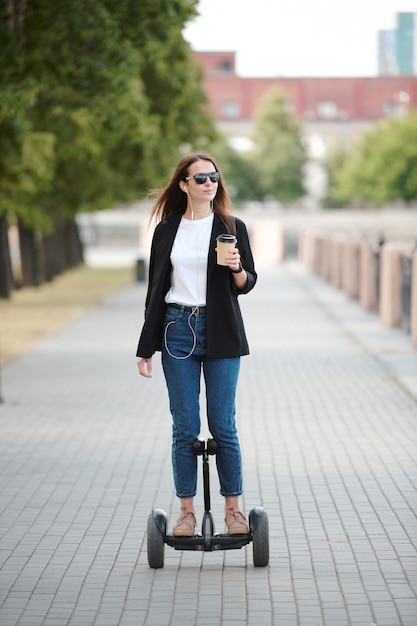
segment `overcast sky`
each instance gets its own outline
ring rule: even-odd
[[[417,0],[200,0],[198,10],[201,15],[188,24],[183,35],[195,51],[236,51],[236,72],[242,76],[373,76],[377,74],[377,31],[383,29],[393,29],[396,23],[395,14],[399,12],[417,12]]]

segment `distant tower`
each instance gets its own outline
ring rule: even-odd
[[[396,26],[394,30],[382,30],[378,32],[378,73],[380,76],[405,75],[417,75],[417,13],[404,12],[396,14]]]
[[[396,53],[396,30],[382,30],[378,32],[378,73],[380,76],[393,75],[397,75],[398,71]]]
[[[416,26],[417,24],[416,13],[398,13],[397,16],[396,41],[396,57],[398,72],[401,75],[408,75],[417,74],[417,69],[415,61],[416,51]]]

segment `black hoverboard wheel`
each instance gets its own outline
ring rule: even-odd
[[[265,510],[261,507],[256,507],[250,511],[249,518],[249,525],[253,543],[253,564],[257,567],[266,567],[269,563],[269,525],[268,516]]]
[[[156,569],[164,567],[164,558],[165,542],[167,523],[167,517],[164,511],[156,509],[148,516],[147,529],[147,549],[148,563],[150,568]]]

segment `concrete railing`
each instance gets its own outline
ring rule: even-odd
[[[285,258],[285,232],[283,226],[275,219],[266,219],[258,218],[247,223],[250,233],[252,251],[258,266],[273,265],[279,263]]]
[[[377,311],[383,325],[392,328],[402,328],[411,334],[412,344],[417,349],[417,250],[408,244],[394,242],[380,243],[365,241],[340,233],[329,233],[312,229],[305,229],[300,232],[299,243],[299,258],[305,267],[339,290],[343,290],[349,297],[357,299],[364,309]]]

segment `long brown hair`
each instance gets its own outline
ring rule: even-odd
[[[201,160],[208,161],[212,163],[216,171],[220,171],[214,158],[209,155],[202,153],[192,153],[183,157],[177,166],[168,183],[165,187],[153,191],[150,195],[158,195],[157,199],[151,211],[150,219],[154,218],[158,221],[162,221],[172,215],[185,212],[187,205],[187,196],[180,190],[179,182],[185,179],[189,174],[189,167],[194,163]],[[222,177],[219,179],[217,192],[213,202],[213,211],[218,214],[221,219],[233,234],[235,234],[235,226],[230,214],[231,206],[231,201]]]

